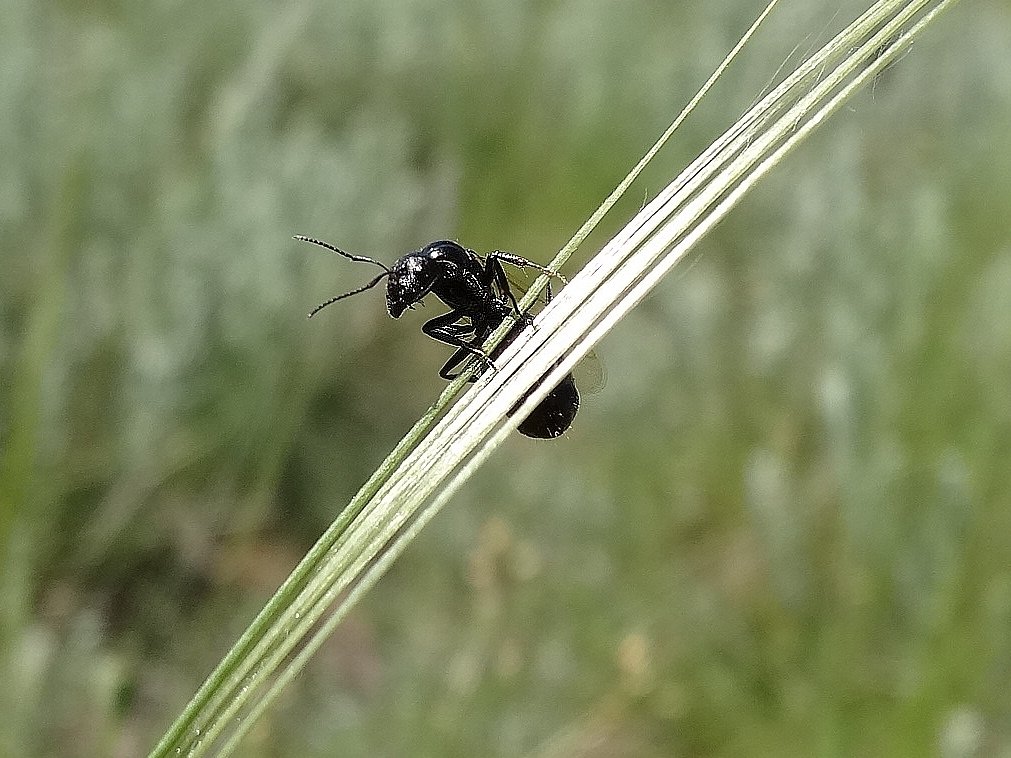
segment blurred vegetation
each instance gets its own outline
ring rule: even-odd
[[[129,756],[146,753],[287,572],[437,392],[445,350],[419,334],[420,319],[390,323],[378,293],[304,321],[312,304],[362,281],[362,270],[289,240],[304,232],[389,260],[431,239],[451,236],[480,251],[503,248],[546,261],[638,158],[759,11],[742,3],[553,2],[101,3],[15,1],[0,5],[0,252],[0,617],[0,755]],[[1011,755],[1011,136],[1011,6],[1004,0],[962,3],[736,210],[677,275],[599,347],[609,379],[559,443],[515,439],[477,476],[345,624],[246,742],[244,756]],[[608,223],[611,231],[754,99],[792,49],[815,45],[862,6],[790,1]]]

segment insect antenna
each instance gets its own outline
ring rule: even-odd
[[[312,309],[306,318],[311,318],[322,309],[338,301],[372,288],[384,278],[390,274],[390,270],[385,264],[366,256],[361,256],[348,253],[326,242],[303,235],[296,235],[292,238],[301,241],[306,241],[334,252],[353,261],[370,263],[383,269],[383,273],[378,275],[368,283],[358,288],[329,299]]]
[[[367,284],[363,286],[329,299],[312,309],[306,318],[311,318],[322,309],[338,301],[362,292],[372,288],[388,275],[389,272],[383,272],[377,276]]]
[[[365,256],[361,256],[348,253],[326,242],[310,237],[303,235],[294,235],[293,239],[301,241],[306,241],[329,250],[349,259],[356,262],[366,262],[381,267],[387,274],[391,271],[386,265],[372,258]]]

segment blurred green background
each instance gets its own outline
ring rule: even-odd
[[[434,238],[455,237],[476,250],[505,249],[545,262],[641,155],[760,11],[742,2],[344,0],[340,2],[13,2],[0,4],[0,309],[0,656],[0,756],[136,756],[148,750],[294,564],[443,386],[436,373],[449,351],[419,334],[426,311],[392,323],[377,291],[304,320],[315,303],[364,281],[371,273],[290,238],[303,232],[388,261]],[[244,742],[243,756],[1011,755],[1011,4],[1004,0],[961,3],[750,196],[672,278],[597,348],[609,377],[560,442],[511,438],[409,550]],[[819,45],[863,6],[789,0],[587,247],[584,258],[752,102],[793,49]]]

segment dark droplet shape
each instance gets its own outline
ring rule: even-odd
[[[570,428],[579,408],[580,400],[579,393],[572,375],[568,374],[541,402],[518,427],[518,431],[528,437],[540,439],[551,439],[559,437]],[[511,410],[510,415],[526,400],[530,392]]]

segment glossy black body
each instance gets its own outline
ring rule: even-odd
[[[561,435],[570,428],[580,406],[580,396],[573,376],[570,372],[561,380],[529,414],[517,428],[519,432],[531,438],[552,439]],[[492,358],[497,357],[501,352],[531,321],[529,316],[525,315],[517,321],[493,352]],[[513,415],[532,392],[534,387],[510,410],[509,415]]]
[[[346,253],[324,242],[308,237],[295,237],[322,246],[352,260],[371,263],[385,271],[364,286],[330,299],[313,310],[309,317],[334,302],[374,287],[382,278],[387,278],[387,309],[391,317],[397,318],[432,293],[452,310],[426,322],[421,328],[425,334],[457,349],[440,371],[440,377],[449,380],[458,376],[462,365],[468,356],[476,356],[487,367],[495,367],[492,361],[532,320],[528,314],[521,313],[502,266],[503,262],[522,268],[532,268],[552,276],[558,275],[533,262],[510,253],[495,251],[483,257],[453,241],[444,240],[433,242],[400,258],[389,268],[374,259]],[[555,387],[517,428],[528,437],[547,439],[558,437],[570,427],[579,406],[579,395],[570,373]],[[517,322],[490,357],[480,347],[509,315],[517,316]]]

